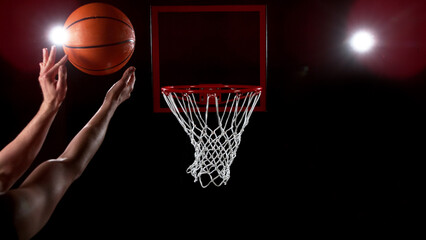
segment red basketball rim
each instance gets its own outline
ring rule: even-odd
[[[166,94],[173,93],[201,93],[205,94],[210,93],[239,93],[256,92],[260,92],[263,88],[259,86],[247,85],[235,85],[213,84],[201,84],[199,85],[184,85],[170,86],[166,86],[161,88],[162,92]]]

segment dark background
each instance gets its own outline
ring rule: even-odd
[[[46,226],[34,239],[138,239],[149,237],[223,236],[235,234],[239,236],[285,236],[326,233],[337,236],[340,229],[346,230],[344,236],[358,234],[365,227],[378,230],[378,226],[398,226],[386,232],[394,232],[407,223],[416,228],[414,220],[420,213],[418,206],[423,188],[421,164],[424,160],[426,91],[424,25],[417,38],[411,39],[406,55],[391,55],[402,50],[396,45],[381,46],[371,57],[360,57],[348,49],[347,42],[355,1],[348,0],[254,1],[138,1],[107,1],[122,10],[131,20],[136,32],[136,50],[128,64],[137,67],[137,79],[132,97],[118,109],[112,121],[104,143],[82,176],[71,186]],[[254,113],[243,135],[237,156],[231,168],[231,178],[226,186],[203,189],[184,171],[193,161],[193,148],[188,138],[172,114],[153,113],[150,46],[150,4],[154,5],[215,4],[267,4],[268,54],[267,111]],[[1,0],[0,84],[1,132],[0,145],[4,146],[20,132],[38,110],[42,97],[38,82],[38,64],[41,60],[41,48],[51,46],[45,35],[53,23],[62,24],[73,10],[89,1],[5,1]],[[99,77],[86,75],[68,64],[68,94],[34,165],[58,156],[99,107],[107,90],[121,75],[123,70],[109,76]],[[399,8],[404,14],[371,23],[376,26],[404,21],[414,8]],[[409,69],[399,69],[401,65],[417,66]],[[392,36],[392,26],[388,27],[387,36]],[[372,63],[383,63],[377,70]],[[416,17],[415,23],[423,22]]]

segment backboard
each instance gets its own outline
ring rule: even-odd
[[[161,88],[167,86],[209,84],[245,85],[253,85],[262,87],[262,94],[254,110],[259,111],[266,111],[266,63],[267,65],[266,5],[222,5],[218,6],[151,6],[152,77],[153,81],[153,96],[154,112],[170,112],[165,100],[161,96]]]

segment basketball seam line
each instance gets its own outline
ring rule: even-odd
[[[122,20],[117,18],[104,16],[91,16],[93,17],[88,17],[80,19],[72,23],[66,27],[66,29],[70,28],[73,25],[79,22],[87,20],[101,18],[105,19],[109,19],[113,20],[118,21],[126,25],[133,30],[133,27],[129,24]]]
[[[90,71],[103,71],[115,68],[116,67],[123,63],[132,55],[133,51],[132,51],[124,60],[117,64],[111,67],[102,69],[92,69],[83,67],[75,63],[69,59],[67,60],[69,61],[74,65],[79,67],[80,68]]]
[[[114,43],[105,44],[101,45],[87,46],[73,46],[65,45],[64,43],[64,47],[75,49],[83,49],[94,48],[98,48],[112,46],[121,44],[129,42],[135,42],[135,40],[133,39],[130,39],[126,40]]]

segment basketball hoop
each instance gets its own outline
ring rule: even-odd
[[[241,141],[241,136],[261,95],[262,88],[258,86],[241,85],[204,84],[206,85],[191,85],[169,86],[162,88],[162,94],[171,111],[175,116],[190,138],[191,142],[195,149],[195,161],[188,167],[187,172],[191,174],[194,178],[194,182],[199,181],[202,187],[205,188],[211,183],[217,186],[225,185],[230,177],[230,167],[236,155],[237,150]],[[209,115],[215,115],[217,116],[209,119]]]

